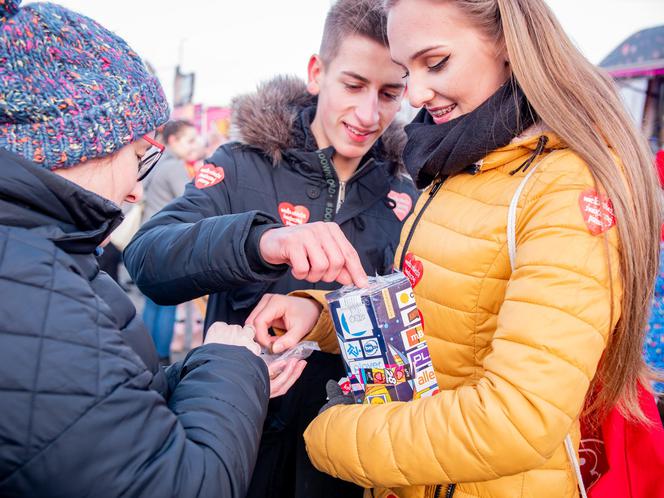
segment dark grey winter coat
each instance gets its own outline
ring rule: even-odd
[[[21,158],[0,149],[0,401],[0,496],[5,497],[211,497],[244,497],[253,470],[270,388],[265,364],[245,348],[216,345],[203,346],[191,352],[185,360],[164,372],[159,368],[156,352],[127,295],[95,264],[94,251],[121,219],[120,210],[113,204]]]

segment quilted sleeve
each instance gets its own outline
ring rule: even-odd
[[[177,369],[170,369],[172,393],[167,400],[150,388],[152,376],[136,353],[126,345],[105,303],[93,292],[86,280],[59,265],[52,273],[49,259],[32,257],[33,265],[18,265],[10,276],[0,268],[0,288],[8,300],[0,309],[3,320],[0,324],[1,366],[0,397],[4,419],[0,426],[0,440],[7,444],[0,453],[0,496],[50,496],[245,497],[249,485],[268,404],[269,388],[268,371],[263,361],[244,347],[209,344],[193,350]],[[22,299],[30,301],[30,309],[20,305]],[[15,259],[18,249],[6,255]],[[20,246],[23,254],[31,250]]]
[[[543,163],[521,199],[518,217],[516,267],[509,281],[492,344],[492,350],[483,361],[484,375],[475,384],[444,391],[433,397],[412,402],[370,406],[340,406],[329,409],[314,420],[305,433],[307,449],[313,463],[318,469],[366,487],[394,487],[483,481],[527,471],[543,464],[560,445],[581,411],[589,384],[594,375],[609,334],[619,319],[621,292],[617,228],[609,228],[605,235],[594,235],[592,219],[587,223],[581,211],[580,200],[594,186],[588,170],[572,152],[566,152],[553,162]]]
[[[178,304],[198,297],[238,287],[249,283],[276,280],[284,274],[287,268],[267,265],[259,269],[253,268],[251,262],[257,258],[247,253],[248,243],[253,240],[252,232],[280,226],[270,215],[258,211],[234,212],[231,201],[232,195],[236,191],[237,169],[232,152],[222,146],[209,160],[208,168],[224,166],[223,182],[198,188],[195,182],[188,184],[182,196],[174,200],[143,225],[124,251],[124,262],[129,272],[142,292],[158,304],[167,305]]]

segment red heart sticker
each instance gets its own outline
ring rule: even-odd
[[[616,220],[612,203],[608,197],[598,194],[594,189],[587,189],[580,194],[579,199],[579,204],[584,221],[589,230],[592,235],[598,235],[607,231],[616,224]]]
[[[196,175],[194,182],[195,186],[199,189],[207,188],[215,185],[223,181],[225,175],[224,168],[215,166],[212,164],[206,164],[200,168],[200,169]]]
[[[281,202],[278,207],[280,217],[283,223],[287,226],[291,226],[305,224],[309,220],[310,214],[308,209],[301,205],[294,206],[294,205],[288,202]]]
[[[400,193],[392,190],[388,193],[387,197],[391,199],[396,203],[393,209],[394,213],[400,221],[404,221],[410,212],[412,208],[412,199],[408,194],[404,193]]]
[[[338,384],[342,390],[343,394],[349,394],[351,391],[351,384],[349,379],[345,377],[344,377],[338,381]]]
[[[402,270],[404,274],[410,282],[412,288],[415,288],[423,276],[423,265],[421,261],[416,258],[413,254],[409,252],[406,256],[403,266]]]

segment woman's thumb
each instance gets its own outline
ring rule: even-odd
[[[272,351],[276,354],[281,353],[295,346],[299,341],[298,331],[294,328],[289,331],[281,337],[277,339],[273,345]]]

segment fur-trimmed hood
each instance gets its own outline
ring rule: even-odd
[[[256,92],[237,97],[232,101],[234,137],[239,142],[263,150],[277,165],[286,149],[298,147],[297,136],[293,130],[301,110],[316,104],[316,98],[308,93],[304,82],[295,76],[278,76],[259,85]],[[406,140],[403,124],[395,121],[388,128],[374,146],[382,148],[378,151],[379,157],[394,164],[394,171],[404,171],[401,157]]]

